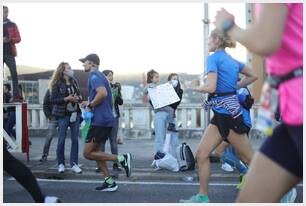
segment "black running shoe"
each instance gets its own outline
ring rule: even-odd
[[[95,188],[97,189],[94,190],[98,191],[109,192],[113,192],[117,190],[118,188],[118,186],[114,181],[113,184],[109,184],[104,181],[102,185]]]
[[[126,176],[129,177],[130,177],[131,173],[131,154],[129,153],[122,155],[124,156],[124,160],[120,162],[120,163],[125,170],[126,172]]]

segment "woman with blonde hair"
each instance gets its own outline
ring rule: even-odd
[[[54,71],[49,87],[51,94],[50,102],[54,105],[52,110],[52,114],[58,122],[59,128],[59,135],[57,149],[58,172],[63,173],[65,169],[65,159],[64,155],[65,145],[65,141],[68,127],[70,127],[72,145],[71,143],[70,162],[71,168],[73,172],[78,173],[82,172],[78,165],[78,138],[80,122],[80,117],[81,111],[78,104],[82,99],[79,88],[77,82],[74,77],[74,73],[69,64],[65,62],[61,62],[56,70]]]
[[[208,193],[208,185],[210,173],[210,162],[209,157],[212,151],[223,141],[227,141],[233,146],[241,160],[249,165],[252,158],[253,152],[247,136],[250,128],[245,124],[241,107],[236,91],[239,88],[245,87],[257,80],[256,74],[250,69],[230,56],[225,50],[226,47],[232,48],[235,47],[235,42],[230,39],[226,34],[216,29],[211,32],[208,44],[209,52],[215,52],[207,58],[207,80],[205,85],[201,86],[199,84],[199,80],[194,80],[192,83],[192,89],[197,92],[204,93],[209,93],[209,97],[208,101],[205,101],[203,106],[206,109],[212,108],[214,115],[210,123],[205,131],[198,147],[196,156],[199,168],[200,189],[198,193],[187,200],[181,200],[181,202],[190,203],[205,203],[209,202]],[[238,82],[239,73],[241,73],[245,76],[242,80]]]

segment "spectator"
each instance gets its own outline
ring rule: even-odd
[[[81,173],[82,171],[78,164],[78,141],[80,122],[81,111],[78,104],[82,99],[78,85],[74,77],[74,73],[69,64],[65,62],[61,62],[57,68],[54,72],[50,82],[49,89],[51,93],[50,103],[53,105],[52,114],[56,119],[58,123],[59,127],[59,135],[57,147],[58,172],[62,174],[65,170],[65,143],[67,132],[68,127],[70,127],[71,137],[71,141],[70,164],[71,168],[74,173]]]
[[[43,150],[43,154],[40,160],[40,162],[44,162],[48,160],[47,159],[48,156],[51,143],[52,140],[55,135],[56,131],[57,131],[58,123],[55,117],[55,116],[52,115],[52,112],[53,106],[50,101],[51,96],[50,95],[50,91],[48,88],[47,90],[44,97],[43,104],[43,111],[45,115],[49,122],[48,123],[48,133],[45,142]]]
[[[20,101],[21,99],[18,93],[18,78],[16,64],[15,58],[17,54],[17,52],[15,44],[20,42],[22,40],[21,39],[17,25],[13,22],[8,19],[8,16],[9,10],[7,6],[3,6],[3,63],[5,63],[8,67],[10,71],[13,87],[13,101]]]

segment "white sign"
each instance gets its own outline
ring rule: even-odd
[[[154,109],[162,108],[163,107],[174,103],[179,101],[180,100],[174,89],[172,85],[168,83],[166,83],[157,86],[153,88],[148,88],[148,93],[151,101],[153,105]]]

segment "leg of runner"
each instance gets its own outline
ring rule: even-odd
[[[4,170],[16,179],[18,183],[19,183],[29,192],[33,199],[36,203],[53,202],[53,203],[60,202],[58,198],[56,197],[45,196],[43,195],[39,186],[34,176],[28,167],[27,167],[18,160],[11,155],[7,150],[5,146],[3,152],[3,157],[4,161],[3,162]]]
[[[209,124],[203,135],[197,151],[197,155],[196,155],[199,168],[199,174],[200,184],[199,193],[193,196],[188,200],[182,200],[179,202],[186,203],[201,203],[201,202],[205,203],[209,202],[208,193],[208,185],[210,174],[210,163],[209,156],[212,151],[223,141],[221,137],[217,127],[215,125]]]

